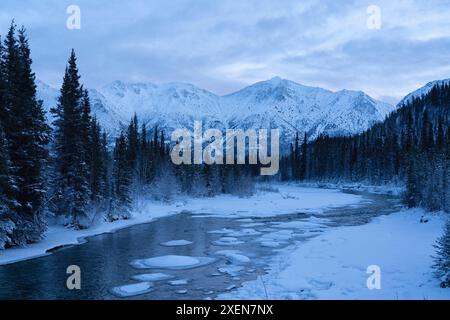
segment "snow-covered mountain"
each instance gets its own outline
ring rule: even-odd
[[[409,102],[415,98],[429,93],[434,86],[438,84],[440,85],[444,84],[448,84],[450,83],[450,79],[444,79],[442,80],[438,80],[432,81],[428,83],[424,86],[412,92],[406,96],[400,101],[398,105],[400,106]]]
[[[157,126],[169,133],[174,129],[182,127],[192,128],[194,120],[202,120],[205,129],[214,127],[219,129],[232,128],[246,129],[251,128],[280,128],[282,135],[282,142],[288,144],[296,132],[307,132],[312,139],[322,133],[333,135],[347,135],[361,132],[375,123],[383,120],[387,114],[395,109],[392,105],[377,101],[360,91],[344,91],[333,92],[320,88],[304,86],[288,80],[274,78],[270,80],[257,83],[232,94],[219,96],[189,84],[172,83],[160,85],[141,83],[127,83],[116,81],[101,88],[90,90],[92,109],[104,128],[115,134],[128,123],[134,113],[150,127]],[[38,94],[47,110],[56,104],[59,90],[38,81]]]

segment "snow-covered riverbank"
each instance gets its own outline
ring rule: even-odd
[[[137,224],[146,223],[158,218],[186,211],[195,213],[213,215],[234,218],[258,216],[270,216],[300,212],[320,212],[329,208],[350,205],[356,205],[364,199],[360,196],[342,193],[338,190],[299,187],[295,185],[280,184],[270,188],[260,187],[255,195],[249,198],[240,198],[227,195],[204,199],[179,199],[170,204],[166,204],[153,201],[140,201],[138,209],[133,212],[131,219],[118,221],[111,223],[99,221],[87,230],[77,231],[59,226],[50,226],[43,241],[23,248],[17,248],[0,251],[0,265],[44,255],[47,250],[60,246],[78,244],[83,238],[117,230]]]
[[[443,214],[426,214],[427,223],[419,223],[424,213],[421,209],[413,209],[379,217],[365,225],[353,227],[341,227],[327,231],[305,243],[300,243],[282,250],[271,262],[271,269],[268,274],[254,281],[247,282],[236,291],[221,295],[219,299],[450,299],[450,289],[440,289],[439,283],[433,276],[431,266],[435,240],[441,235],[443,226],[447,216]],[[381,290],[369,290],[367,286],[367,267],[377,265],[381,270]]]

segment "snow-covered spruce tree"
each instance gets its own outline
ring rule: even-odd
[[[132,202],[130,196],[131,175],[131,171],[129,166],[129,162],[127,158],[127,145],[126,138],[123,131],[120,136],[116,141],[114,152],[114,159],[112,177],[113,190],[111,200],[110,207],[107,214],[107,220],[112,221],[129,218],[131,205]]]
[[[81,109],[81,135],[83,150],[83,160],[85,163],[85,167],[84,174],[86,175],[85,179],[90,182],[91,176],[92,154],[94,147],[92,143],[92,127],[91,106],[88,91],[82,88]]]
[[[445,154],[443,184],[443,190],[444,194],[443,199],[443,204],[444,210],[448,213],[450,213],[450,126],[448,126],[447,131],[444,154]]]
[[[43,200],[45,193],[42,174],[44,165],[47,157],[47,152],[45,147],[48,142],[50,129],[45,122],[45,117],[41,101],[37,101],[36,94],[35,76],[31,68],[32,63],[28,41],[25,29],[21,27],[16,38],[16,26],[12,23],[6,38],[2,64],[4,83],[3,104],[7,107],[2,112],[7,112],[3,119],[3,124],[8,145],[11,167],[9,172],[10,180],[15,182],[10,189],[10,198],[13,202],[14,220],[15,228],[11,238],[13,245],[22,245],[40,240],[46,228],[46,221],[43,206]]]
[[[434,263],[435,273],[437,277],[441,282],[441,287],[446,288],[450,287],[450,221],[448,221],[444,229],[444,233],[437,241],[436,246],[435,244],[436,250],[436,255],[434,258]]]
[[[83,143],[83,101],[84,93],[80,84],[75,52],[72,50],[65,73],[57,106],[51,110],[55,116],[54,127],[55,125],[54,146],[56,158],[55,161],[55,171],[56,175],[54,183],[55,187],[55,194],[53,195],[52,210],[58,215],[64,215],[70,219],[70,225],[77,229],[82,229],[89,226],[89,222],[88,216],[90,193],[88,174],[88,165],[86,162],[86,147]]]
[[[12,203],[9,197],[10,193],[9,189],[11,184],[9,172],[10,168],[10,163],[8,155],[8,146],[6,138],[0,123],[0,250],[13,245],[13,234],[16,224],[13,222],[18,220],[13,209]]]
[[[90,151],[90,169],[89,167],[90,175],[91,200],[96,204],[104,200],[102,192],[106,186],[102,182],[102,175],[104,171],[104,167],[107,165],[103,157],[101,129],[99,124],[96,118],[92,119],[91,128],[90,139],[89,143],[90,147],[88,151]]]
[[[100,160],[104,164],[100,166],[100,189],[99,187],[101,197],[105,203],[109,201],[112,193],[111,189],[112,187],[111,183],[112,169],[112,161],[110,153],[108,150],[108,144],[107,133],[103,130],[101,137]]]
[[[6,73],[4,59],[4,51],[1,37],[0,40],[0,250],[13,245],[13,232],[16,226],[14,222],[19,220],[13,206],[13,189],[15,185],[11,175],[11,163],[9,159],[9,144],[5,133],[3,129],[7,122],[7,117],[9,117],[8,106],[5,100],[7,86],[6,79]]]

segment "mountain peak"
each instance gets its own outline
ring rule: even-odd
[[[450,79],[443,79],[441,80],[437,80],[429,82],[427,84],[420,88],[410,93],[406,96],[399,102],[398,106],[400,106],[407,103],[412,101],[415,98],[422,97],[420,96],[425,95],[431,91],[431,90],[435,85],[450,84]]]
[[[219,96],[188,83],[169,83],[163,84],[141,83],[131,83],[118,80],[96,90],[90,90],[93,110],[103,127],[115,135],[122,128],[136,112],[141,121],[150,127],[157,126],[168,132],[181,127],[191,128],[195,120],[202,120],[205,128],[280,128],[282,145],[288,145],[294,132],[307,132],[312,139],[322,133],[330,135],[345,135],[357,133],[367,129],[374,123],[382,120],[394,107],[377,101],[360,91],[347,91],[334,92],[320,88],[306,86],[278,77],[259,82],[226,96]],[[56,104],[59,90],[47,87],[39,83],[39,95],[44,101],[47,110]]]

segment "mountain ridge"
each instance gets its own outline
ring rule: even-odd
[[[268,80],[258,82],[232,93],[220,96],[191,84],[174,82],[162,84],[114,81],[99,88],[89,90],[93,112],[106,130],[115,135],[124,127],[136,112],[139,119],[150,127],[157,126],[167,132],[182,127],[192,128],[194,120],[202,120],[205,128],[216,128],[220,129],[233,128],[249,129],[268,128],[281,128],[282,144],[289,144],[295,132],[307,132],[312,139],[320,134],[337,135],[348,135],[362,132],[375,123],[383,120],[395,107],[387,103],[376,100],[361,91],[345,90],[334,92],[323,88],[306,86],[286,79],[275,77]],[[59,90],[48,85],[41,81],[37,81],[38,97],[43,100],[46,111],[56,104]]]

